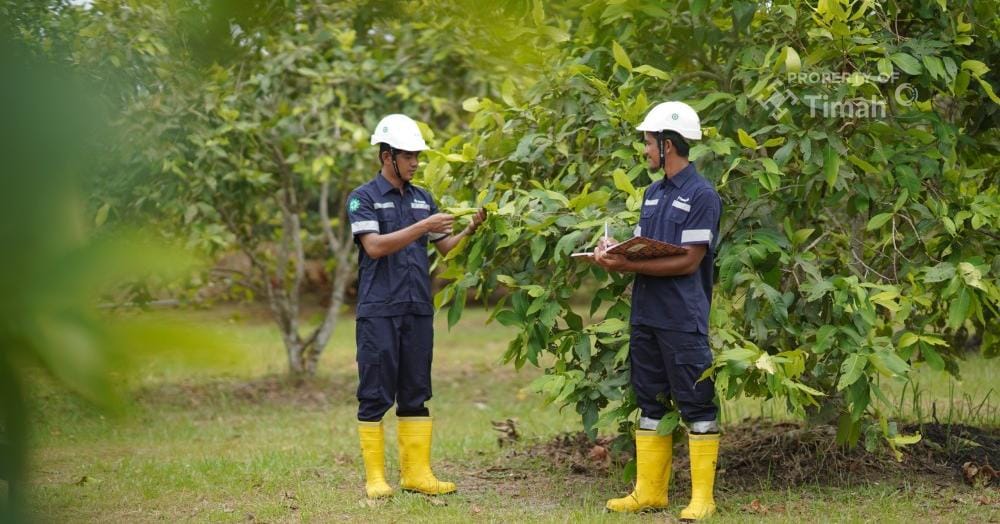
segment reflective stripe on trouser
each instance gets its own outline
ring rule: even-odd
[[[685,422],[713,421],[717,418],[718,409],[714,401],[714,383],[712,379],[697,381],[703,372],[711,366],[713,358],[705,335],[658,329],[639,325],[632,325],[630,339],[631,382],[643,417],[660,420],[669,410],[660,397],[674,400]]]
[[[378,421],[396,403],[398,415],[418,416],[429,414],[424,404],[432,397],[431,368],[433,349],[433,320],[431,316],[405,315],[393,317],[370,317],[357,319],[357,357],[359,377],[357,396],[359,402],[358,421]]]

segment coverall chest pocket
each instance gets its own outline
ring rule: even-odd
[[[669,210],[668,210],[666,219],[670,222],[677,225],[683,224],[686,220],[690,211],[690,205],[678,198],[671,201]]]
[[[640,219],[636,233],[647,236],[653,234],[655,229],[653,225],[658,207],[658,199],[646,199],[640,211]]]
[[[376,208],[380,229],[380,234],[387,234],[399,229],[399,223],[397,211],[395,207],[387,207]]]
[[[414,203],[410,209],[410,214],[412,218],[414,223],[418,222],[427,218],[430,216],[430,208],[428,204]]]

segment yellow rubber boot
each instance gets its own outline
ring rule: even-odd
[[[637,478],[635,488],[627,497],[607,500],[606,509],[617,512],[636,512],[666,508],[668,503],[667,492],[671,473],[672,451],[672,435],[662,436],[651,430],[638,430],[635,437],[636,449]]]
[[[439,495],[453,492],[457,489],[454,483],[439,481],[434,475],[430,466],[430,453],[432,437],[432,421],[430,417],[399,417],[398,437],[401,472],[400,484],[402,489],[432,495]]]
[[[713,495],[716,465],[718,457],[720,434],[689,434],[689,440],[690,460],[691,464],[692,492],[691,503],[681,512],[680,517],[682,521],[691,521],[705,519],[714,514],[716,508]]]
[[[362,454],[366,472],[366,493],[369,498],[378,498],[391,496],[393,491],[386,481],[384,470],[384,432],[381,422],[372,422],[358,421],[358,429]]]

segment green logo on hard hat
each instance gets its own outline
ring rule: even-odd
[[[349,205],[349,211],[352,212],[356,211],[360,206],[360,201],[356,198],[354,198],[350,200]]]
[[[389,127],[385,126],[383,128],[383,133],[387,133],[388,132],[388,128]]]
[[[672,119],[674,120],[678,120],[679,116],[677,113],[673,113],[672,115]]]

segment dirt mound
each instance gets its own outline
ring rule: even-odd
[[[920,432],[923,438],[920,443],[905,448],[901,463],[884,447],[870,453],[860,446],[848,449],[835,443],[836,428],[829,426],[807,427],[801,423],[748,420],[726,429],[722,439],[717,482],[720,489],[751,489],[763,486],[779,489],[807,484],[814,485],[845,486],[883,479],[889,476],[918,474],[934,476],[938,480],[967,483],[979,486],[997,485],[996,469],[1000,463],[1000,435],[997,431],[966,426],[926,425],[904,427],[904,434]],[[509,458],[524,457],[540,459],[552,465],[582,475],[605,476],[627,463],[631,455],[612,451],[612,437],[603,436],[594,441],[580,432],[559,435],[552,439],[509,452]],[[675,444],[673,470],[677,483],[685,486],[691,477],[686,443],[679,442]]]
[[[577,474],[592,476],[607,476],[613,467],[621,467],[629,461],[631,456],[622,452],[614,451],[611,445],[615,437],[599,436],[596,440],[592,440],[583,432],[560,434],[548,441],[531,444],[525,448],[511,450],[508,454],[508,459],[525,458],[535,459],[558,468],[566,468]]]
[[[911,425],[904,427],[904,433],[921,433],[922,440],[908,449],[909,455],[931,464],[944,467],[970,484],[975,485],[1000,485],[1000,476],[996,473],[1000,466],[1000,431],[980,428],[958,424],[935,424]]]
[[[892,455],[884,450],[869,452],[862,447],[844,448],[835,442],[836,428],[829,426],[807,427],[798,423],[779,423],[757,420],[750,420],[726,429],[722,439],[718,475],[720,485],[740,489],[764,486],[783,488],[807,484],[832,485],[848,485],[881,478],[894,472],[900,472],[916,465],[906,461],[898,463]],[[689,479],[689,462],[686,452],[681,452],[675,461],[678,478]]]

